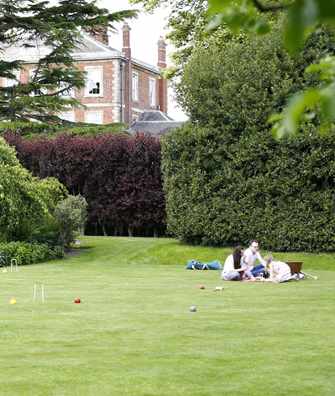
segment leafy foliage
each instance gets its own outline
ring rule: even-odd
[[[77,196],[72,196],[70,195],[64,200],[58,203],[55,209],[55,216],[60,227],[60,235],[62,246],[69,247],[75,240],[76,236],[83,232],[85,224],[87,217],[87,204],[86,199],[79,195]]]
[[[268,118],[274,112],[280,112],[286,105],[287,97],[291,97],[298,91],[307,87],[314,90],[318,80],[312,75],[306,75],[303,70],[314,62],[318,61],[327,54],[335,54],[335,43],[333,31],[322,29],[310,36],[303,51],[294,57],[290,56],[283,47],[281,39],[282,24],[279,20],[268,35],[261,37],[245,37],[222,43],[215,39],[209,40],[206,47],[200,46],[194,50],[193,54],[184,70],[183,77],[177,88],[178,100],[187,111],[192,121],[204,125],[215,125],[238,134],[246,130],[251,133],[253,129],[258,130],[269,129]],[[318,123],[317,117],[313,122]]]
[[[169,32],[167,37],[176,49],[172,56],[174,64],[174,66],[167,70],[166,77],[181,76],[184,67],[193,51],[194,46],[203,40],[206,35],[206,27],[208,20],[206,16],[207,8],[207,0],[154,0],[150,1],[144,0],[130,0],[130,3],[136,4],[140,4],[148,11],[152,11],[160,6],[169,6],[171,11],[169,17]]]
[[[6,144],[5,143],[4,139],[0,137],[0,166],[18,166],[19,162],[17,158],[16,159],[16,154],[15,149]]]
[[[168,230],[179,238],[189,242],[218,245],[247,244],[253,238],[259,239],[265,248],[277,250],[290,251],[335,250],[335,229],[334,204],[335,186],[334,159],[335,141],[333,133],[322,137],[310,131],[293,140],[274,141],[269,133],[260,133],[249,136],[245,135],[233,142],[220,130],[209,127],[200,127],[190,124],[168,136],[163,145],[163,165],[167,206]]]
[[[323,23],[335,23],[335,6],[331,1],[325,0],[282,0],[278,1],[268,0],[208,0],[209,6],[209,13],[213,18],[210,27],[214,28],[223,23],[235,30],[240,29],[256,33],[266,33],[270,30],[270,26],[264,14],[268,13],[272,14],[280,12],[285,12],[287,16],[286,21],[286,27],[284,35],[286,47],[293,52],[302,48],[305,40],[315,29],[316,26]]]
[[[164,232],[165,226],[165,204],[161,178],[160,161],[161,156],[159,140],[150,136],[140,135],[133,137],[122,135],[102,135],[94,137],[84,137],[64,135],[51,139],[42,138],[31,140],[24,140],[20,135],[6,134],[6,140],[16,147],[20,161],[37,176],[44,177],[54,176],[64,184],[72,195],[81,194],[88,201],[88,220],[87,231],[94,234],[137,235],[150,235]]]
[[[275,13],[279,11],[285,12],[286,18],[286,27],[283,35],[286,47],[291,53],[295,53],[302,48],[306,38],[322,24],[335,25],[335,3],[327,0],[298,0],[277,2],[261,0],[229,0],[225,1],[217,0],[209,0],[209,12],[213,18],[209,27],[215,28],[223,24],[234,29],[241,29],[258,33],[268,32],[270,26],[264,17],[265,13]],[[312,89],[300,93],[291,98],[285,111],[280,115],[271,118],[275,121],[274,131],[279,137],[297,132],[304,119],[309,116],[311,111],[317,111],[320,115],[322,130],[329,128],[329,124],[335,122],[335,77],[333,72],[329,73],[330,68],[334,71],[334,58],[326,58],[313,68],[319,72],[328,70],[327,78],[321,78],[321,83]],[[313,69],[309,68],[307,73]]]
[[[335,57],[329,57],[322,58],[319,64],[315,64],[311,65],[306,69],[306,73],[313,73],[318,75],[321,83],[318,87],[310,88],[296,94],[289,100],[288,105],[284,110],[282,114],[275,114],[270,119],[274,124],[273,130],[279,138],[287,134],[294,134],[299,128],[303,120],[314,119],[318,110],[321,110],[320,115],[321,123],[322,127],[321,131],[325,132],[333,127],[335,120]]]
[[[323,137],[318,136],[315,132],[319,122],[317,117],[305,121],[301,135],[295,140],[285,139],[278,141],[274,140],[267,119],[275,111],[279,111],[286,105],[286,97],[305,87],[312,89],[316,82],[312,76],[305,76],[303,71],[307,64],[316,61],[333,49],[333,35],[326,30],[315,33],[310,37],[302,53],[292,58],[283,48],[280,37],[281,28],[279,23],[270,34],[261,38],[245,38],[223,44],[214,42],[207,48],[197,48],[189,62],[180,85],[179,95],[191,117],[191,122],[165,139],[163,145],[163,167],[167,205],[168,230],[182,239],[191,242],[210,244],[223,244],[246,243],[253,238],[260,239],[267,248],[279,250],[330,250],[335,248],[334,232],[335,228],[334,211],[335,180],[333,171],[334,131]]]
[[[285,20],[285,28],[283,32],[283,38],[287,49],[292,53],[296,53],[300,50],[313,32],[318,32],[321,25],[334,26],[335,18],[335,6],[334,1],[324,0],[201,0],[153,0],[149,1],[141,0],[131,0],[136,4],[142,4],[150,11],[160,6],[171,6],[171,13],[169,19],[169,26],[171,30],[169,37],[177,50],[174,56],[176,66],[169,75],[183,76],[183,71],[195,49],[201,46],[206,47],[210,38],[223,43],[234,39],[228,31],[232,31],[238,39],[246,33],[253,35],[264,35],[269,32],[272,27],[272,22],[282,16]],[[293,97],[286,97],[287,107],[282,113],[271,118],[274,123],[273,131],[280,137],[298,132],[301,125],[312,113],[316,113],[319,117],[321,133],[329,129],[329,125],[335,121],[335,91],[334,87],[335,79],[333,76],[327,80],[321,79],[320,85],[315,85],[313,90],[298,93]],[[328,68],[330,63],[335,63],[333,59],[327,58],[320,63],[319,67]],[[185,104],[185,99],[180,101]]]
[[[20,265],[26,265],[46,261],[52,259],[61,258],[65,255],[63,249],[59,246],[55,247],[51,247],[46,244],[41,244],[22,242],[10,242],[6,243],[0,243],[1,266],[9,266],[12,259],[16,259],[19,266]]]
[[[32,137],[36,137],[36,135],[41,135],[45,137],[53,137],[65,133],[73,135],[88,136],[93,136],[106,133],[126,133],[126,126],[121,123],[117,123],[98,125],[82,123],[72,123],[68,122],[61,124],[50,124],[39,122],[23,122],[17,121],[15,122],[0,122],[0,135],[4,135],[9,132],[10,132],[24,136],[28,138]]]
[[[0,240],[26,240],[30,239],[35,228],[39,226],[52,217],[52,210],[58,200],[65,195],[65,191],[62,185],[56,180],[49,180],[41,181],[30,174],[16,159],[14,150],[8,147],[2,138],[0,138]]]

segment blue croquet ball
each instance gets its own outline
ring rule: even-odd
[[[197,307],[195,305],[191,305],[193,306],[190,306],[189,310],[191,311],[189,312],[196,312],[197,311]]]

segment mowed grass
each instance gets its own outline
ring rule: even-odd
[[[305,269],[320,277],[317,281],[310,280],[294,283],[281,284],[223,283],[216,271],[186,271],[184,267],[187,259],[196,258],[201,260],[224,259],[230,250],[187,246],[170,239],[118,238],[91,238],[83,238],[81,254],[62,261],[22,267],[18,273],[1,273],[0,306],[1,310],[0,395],[81,395],[108,396],[112,395],[151,396],[274,395],[331,396],[335,395],[335,254],[299,254],[277,255],[282,258],[303,259]],[[37,281],[46,284],[47,303],[32,302],[33,286]],[[212,291],[217,285],[224,285],[224,292]],[[189,312],[190,305],[197,305],[197,313]],[[77,305],[72,302],[78,295],[83,302]],[[11,297],[17,298],[17,305],[8,304]],[[205,284],[206,290],[197,289],[199,284]]]

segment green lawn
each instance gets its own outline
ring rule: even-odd
[[[277,255],[282,258],[303,259],[305,269],[319,276],[319,280],[283,284],[223,283],[216,271],[185,271],[184,266],[187,259],[196,258],[203,260],[218,258],[222,261],[230,250],[185,246],[171,239],[92,238],[84,238],[85,247],[79,255],[60,261],[45,264],[21,267],[19,273],[1,273],[1,291],[0,395],[143,396],[190,396],[237,395],[284,396],[293,395],[310,396],[335,394],[335,254],[317,255],[299,254]],[[33,286],[35,282],[44,282],[47,294],[47,303],[32,302]],[[213,292],[214,286],[224,285],[224,292]],[[189,307],[194,304],[199,308],[197,313],[189,313]],[[83,302],[78,306],[71,301],[79,295]],[[8,304],[12,296],[18,300],[16,305]],[[198,284],[207,285],[205,290],[197,289]]]

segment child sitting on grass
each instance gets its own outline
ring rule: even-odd
[[[266,263],[266,267],[269,272],[269,278],[265,280],[277,283],[281,283],[286,282],[292,280],[296,280],[296,277],[292,276],[290,267],[284,262],[278,261],[274,261],[272,256],[271,255],[265,258]]]

